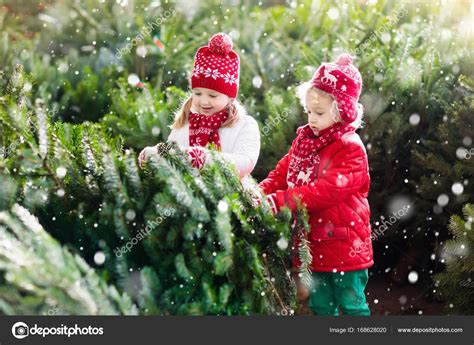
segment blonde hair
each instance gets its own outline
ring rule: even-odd
[[[340,114],[337,103],[334,96],[328,93],[313,86],[311,82],[307,81],[299,85],[296,89],[296,94],[300,101],[300,103],[307,112],[306,101],[306,97],[309,92],[319,94],[317,95],[329,97],[333,100],[332,104],[331,113],[336,117],[335,120],[340,121],[342,120]],[[364,113],[362,104],[357,103],[357,115],[355,120],[350,124],[357,129],[363,127],[363,121],[362,121]]]
[[[228,111],[229,115],[228,119],[223,123],[221,127],[232,127],[236,123],[237,123],[241,116],[246,115],[246,111],[242,104],[233,98],[226,107]],[[189,114],[192,106],[192,94],[188,98],[183,101],[181,106],[179,110],[175,114],[175,118],[174,123],[169,127],[172,129],[179,129],[183,127],[188,119]]]

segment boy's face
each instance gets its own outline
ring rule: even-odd
[[[319,135],[319,132],[325,129],[338,122],[339,122],[339,116],[334,112],[333,107],[333,100],[330,96],[319,93],[314,90],[310,90],[306,95],[306,108],[308,116],[308,122],[315,135]]]
[[[220,111],[229,104],[230,98],[226,95],[210,89],[204,88],[194,88],[192,91],[192,105],[195,110],[201,114],[210,115]]]

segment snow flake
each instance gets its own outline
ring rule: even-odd
[[[452,188],[451,188],[454,195],[461,195],[463,193],[464,189],[463,185],[459,182],[455,182],[452,186]]]
[[[260,88],[262,86],[262,82],[263,82],[261,77],[257,75],[258,76],[255,76],[252,80],[252,85],[256,88]]]
[[[61,179],[64,178],[67,172],[67,169],[64,167],[61,166],[56,169],[56,173],[57,177]]]
[[[227,72],[228,73],[224,74],[220,75],[224,78],[225,82],[230,84],[230,85],[238,83],[237,82],[237,80],[234,75],[232,75]]]
[[[448,195],[443,193],[438,196],[437,201],[438,205],[442,207],[446,206],[449,202],[449,197]]]
[[[101,251],[99,251],[95,253],[94,257],[94,261],[96,265],[103,265],[105,261],[105,254]]]
[[[286,250],[288,246],[288,240],[282,237],[277,241],[277,246],[282,250]]]
[[[223,200],[220,200],[218,204],[218,211],[222,213],[224,213],[228,211],[229,206],[227,202]]]
[[[140,80],[137,74],[130,74],[127,79],[127,82],[132,86],[136,86],[140,81]]]
[[[199,74],[204,74],[204,68],[202,67],[197,64],[196,65],[194,68],[192,72],[194,77],[199,77]]]
[[[409,121],[410,125],[415,126],[419,124],[420,122],[420,115],[416,113],[415,113],[410,116]]]
[[[411,284],[415,284],[418,280],[419,277],[417,272],[415,271],[411,271],[408,276],[408,280]]]
[[[339,13],[338,9],[333,7],[334,8],[329,9],[327,13],[328,17],[332,20],[337,20],[339,17]]]
[[[215,69],[207,68],[204,72],[205,77],[207,78],[212,77],[214,79],[218,79],[216,78],[220,77],[220,74],[218,70],[219,69]]]

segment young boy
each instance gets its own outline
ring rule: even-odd
[[[285,206],[289,207],[292,211],[296,210],[295,198],[299,198],[308,211],[311,229],[308,238],[313,259],[311,265],[313,281],[309,289],[309,306],[317,315],[339,315],[339,309],[343,315],[371,315],[367,305],[364,291],[368,278],[368,268],[373,265],[373,255],[371,242],[370,209],[367,199],[370,183],[367,154],[360,138],[355,131],[361,125],[362,107],[358,102],[362,86],[362,79],[349,54],[343,54],[335,62],[322,64],[309,82],[302,84],[299,89],[299,96],[308,115],[308,123],[297,130],[297,136],[290,149],[264,181],[259,184],[274,212]],[[294,264],[297,268],[300,263],[296,256]]]

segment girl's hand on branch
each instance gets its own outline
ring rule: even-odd
[[[143,168],[144,162],[152,155],[158,155],[158,151],[156,146],[148,146],[150,147],[145,147],[140,153],[138,159],[139,164],[140,168]]]

